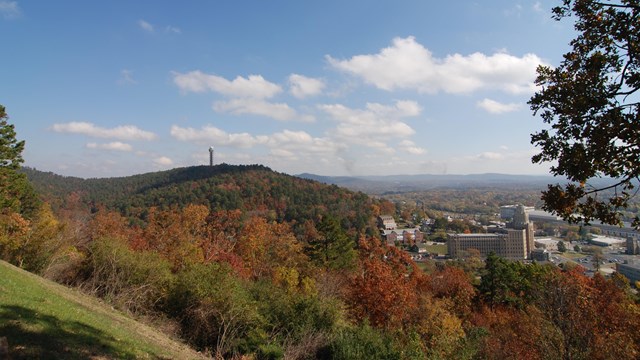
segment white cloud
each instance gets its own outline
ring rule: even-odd
[[[375,114],[380,117],[394,118],[409,117],[413,117],[418,115],[422,112],[422,108],[417,102],[409,100],[399,100],[395,102],[395,106],[384,105],[377,103],[366,103],[367,110]]]
[[[154,164],[161,166],[168,166],[173,165],[173,160],[170,159],[170,158],[163,156],[153,159]]]
[[[532,7],[534,11],[539,13],[544,11],[542,4],[538,1],[534,3]]]
[[[502,103],[486,98],[481,101],[477,102],[477,106],[485,110],[490,113],[496,114],[500,114],[504,113],[517,111],[521,109],[521,104],[517,103],[512,103],[506,104]]]
[[[154,26],[148,22],[144,20],[140,19],[139,21],[138,19],[138,24],[142,30],[143,30],[150,33],[154,32]]]
[[[484,152],[477,155],[478,160],[479,159],[490,160],[502,160],[506,157],[503,154],[494,152]]]
[[[416,146],[414,142],[409,140],[404,140],[398,145],[401,150],[414,155],[422,155],[426,153],[426,149]]]
[[[18,17],[21,15],[21,10],[18,5],[19,4],[15,1],[0,1],[0,13],[4,18],[9,19],[13,18]]]
[[[170,25],[165,28],[165,32],[179,34],[183,33],[182,32],[180,28],[172,26],[171,27]]]
[[[85,122],[70,122],[68,123],[55,124],[51,127],[53,131],[61,133],[66,133],[81,134],[93,137],[104,138],[112,138],[124,140],[152,140],[156,138],[156,134],[146,131],[140,129],[135,126],[131,125],[118,126],[110,129],[99,127],[91,123]]]
[[[247,98],[257,98],[259,99],[270,98],[281,92],[282,88],[278,85],[265,80],[261,75],[250,75],[246,78],[239,76],[231,81],[219,76],[206,74],[198,70],[182,74],[182,73],[173,72],[174,82],[182,91],[189,92],[198,92],[213,91],[228,96]]]
[[[289,79],[290,93],[295,97],[301,99],[306,97],[320,94],[325,87],[324,81],[320,79],[306,77],[302,75],[296,74],[290,74]]]
[[[276,148],[270,150],[269,154],[275,157],[288,159],[291,160],[297,160],[299,159],[294,152],[288,150]]]
[[[271,150],[269,153],[273,157],[295,159],[316,157],[330,154],[334,154],[339,150],[346,147],[326,138],[320,138],[314,137],[303,131],[297,131],[285,130],[269,135],[260,135],[254,136],[247,133],[228,133],[220,129],[210,125],[204,126],[200,129],[188,128],[184,128],[174,125],[171,129],[171,135],[179,141],[194,142],[204,145],[213,145],[217,147],[221,146],[240,148],[251,148],[257,146],[264,146]]]
[[[357,109],[352,109],[340,104],[322,105],[318,107],[339,122],[333,133],[339,138],[350,143],[358,143],[370,147],[384,149],[388,148],[385,141],[380,139],[393,138],[403,138],[414,134],[415,132],[409,125],[399,120],[399,118],[416,116],[420,114],[421,110],[420,106],[416,103],[412,101],[396,101],[395,106],[389,106],[376,103],[368,103],[365,110]]]
[[[468,93],[483,89],[495,89],[510,93],[524,93],[534,91],[535,68],[543,62],[536,54],[527,54],[519,58],[500,51],[490,56],[480,53],[475,53],[465,56],[458,54],[449,55],[444,58],[437,58],[427,49],[415,41],[414,37],[394,38],[392,46],[383,49],[376,55],[357,55],[347,60],[339,60],[327,55],[326,57],[330,65],[338,69],[362,78],[366,82],[384,90],[413,89],[423,93],[434,93],[443,92],[455,94]]]
[[[201,129],[196,129],[189,127],[185,128],[174,125],[171,127],[170,134],[179,141],[196,142],[202,144],[221,146],[227,146],[239,148],[249,148],[259,143],[258,139],[248,133],[242,133],[230,134],[216,127],[208,125],[203,126]]]
[[[118,83],[121,84],[135,84],[139,83],[133,78],[133,71],[127,69],[123,69],[120,73],[120,78],[118,79]]]
[[[299,115],[296,110],[293,109],[284,103],[273,103],[265,101],[261,99],[249,98],[239,98],[226,101],[221,101],[213,103],[213,109],[218,112],[229,112],[237,115],[246,114],[265,116],[281,121],[294,120],[305,121],[309,122],[314,120],[313,117],[306,115]]]
[[[298,154],[323,154],[334,153],[338,150],[344,148],[344,146],[338,144],[327,138],[321,138],[313,137],[305,131],[293,131],[284,129],[282,132],[275,133],[270,136],[265,136],[259,137],[261,142],[272,149],[286,150]]]
[[[110,143],[104,143],[100,144],[96,143],[88,143],[87,142],[86,147],[92,149],[100,149],[105,150],[120,151],[129,152],[133,150],[133,147],[129,144],[124,143],[120,142],[112,142]]]

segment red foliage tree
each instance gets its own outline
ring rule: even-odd
[[[360,254],[359,267],[352,279],[349,300],[352,312],[355,318],[362,319],[368,319],[373,326],[385,329],[401,329],[409,319],[410,314],[414,311],[417,306],[418,295],[416,289],[419,283],[424,281],[424,275],[404,252],[394,247],[387,247],[375,239],[361,239],[359,243]]]
[[[430,291],[434,297],[450,299],[453,305],[451,310],[459,316],[464,317],[468,315],[471,311],[473,298],[475,297],[476,291],[468,274],[463,270],[457,267],[450,266],[446,266],[442,269],[434,272],[428,276],[427,284]]]

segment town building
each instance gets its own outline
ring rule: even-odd
[[[597,220],[593,220],[588,227],[600,228],[602,235],[615,236],[613,237],[640,239],[640,232],[634,228],[631,224],[624,222],[621,226],[604,224]],[[545,211],[539,210],[528,210],[527,212],[531,221],[538,223],[547,223],[568,224],[561,217]],[[501,206],[501,216],[503,211]],[[506,214],[510,210],[505,210]],[[581,226],[587,226],[586,224]]]
[[[633,284],[638,281],[640,281],[640,263],[632,261],[629,261],[625,263],[616,263],[616,271],[627,278]]]
[[[528,213],[535,210],[534,207],[530,207],[521,205],[506,205],[500,207],[500,217],[503,219],[512,219],[516,216],[515,214],[519,207],[524,208],[525,212],[525,213],[529,214]]]
[[[543,249],[533,249],[530,256],[531,260],[538,261],[549,261],[550,259],[550,254],[547,250]]]
[[[558,250],[557,245],[560,240],[547,237],[543,238],[536,238],[535,240],[535,244],[537,248],[540,248],[549,251],[556,251]]]
[[[605,247],[610,246],[619,246],[621,247],[626,245],[626,240],[622,239],[599,235],[592,235],[592,239],[588,242],[593,245]]]
[[[396,242],[407,245],[412,245],[424,241],[424,234],[417,228],[405,228],[403,229],[399,229],[381,230],[381,235],[386,241],[388,245],[395,245]]]
[[[626,242],[626,254],[632,255],[636,255],[640,254],[640,246],[639,241],[637,238],[627,237]]]
[[[529,220],[527,212],[527,208],[521,205],[516,205],[507,209],[514,211],[509,213],[511,221],[508,223],[508,227],[491,233],[459,234],[448,234],[448,239],[447,241],[449,256],[454,258],[461,257],[470,249],[477,249],[483,257],[492,252],[499,256],[509,259],[516,260],[531,259],[531,254],[534,249],[534,230],[533,225]],[[505,210],[505,214],[509,212]]]
[[[397,226],[393,216],[389,215],[381,215],[379,216],[378,217],[378,227],[383,230],[392,230],[396,229]]]
[[[481,233],[469,234],[449,234],[447,242],[449,256],[455,258],[464,256],[465,252],[470,249],[477,249],[483,257],[492,252],[499,256],[509,259],[516,260],[521,260],[529,258],[529,253],[527,250],[526,230],[505,229],[500,233],[489,233],[485,234]]]

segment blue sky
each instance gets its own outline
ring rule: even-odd
[[[530,158],[536,151],[530,143],[530,133],[545,127],[540,118],[533,116],[526,103],[535,90],[533,83],[537,64],[557,65],[574,35],[571,21],[555,22],[550,17],[550,9],[560,1],[426,1],[420,0],[230,1],[50,1],[0,0],[0,42],[3,54],[0,69],[0,104],[5,106],[20,139],[26,140],[25,165],[60,174],[85,177],[120,176],[208,163],[208,146],[215,146],[215,163],[262,164],[291,175],[306,172],[324,175],[463,174],[495,172],[513,174],[546,174],[549,166],[532,165]]]

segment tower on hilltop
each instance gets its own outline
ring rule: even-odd
[[[212,145],[209,149],[209,165],[212,166],[213,166],[214,156],[214,148]]]

